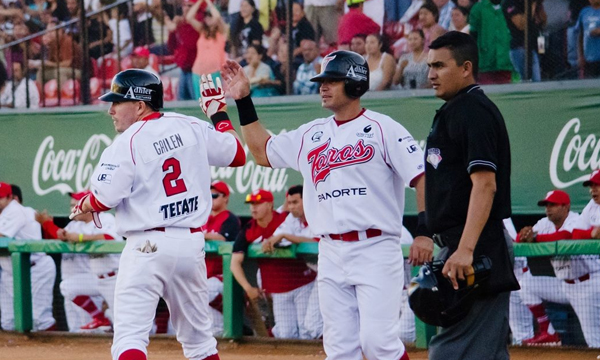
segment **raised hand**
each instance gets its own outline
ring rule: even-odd
[[[250,93],[250,83],[248,78],[240,65],[236,61],[230,60],[226,60],[226,62],[222,65],[221,70],[221,75],[227,85],[228,90],[231,96],[236,100],[238,100],[249,95]]]
[[[213,115],[218,112],[226,112],[227,107],[224,95],[224,92],[221,81],[217,76],[214,82],[210,74],[208,75],[202,75],[200,87],[201,93],[201,97],[199,100],[200,106],[205,114],[210,118]]]

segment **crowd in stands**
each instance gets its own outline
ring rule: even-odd
[[[0,46],[42,31],[46,32],[18,45],[11,46],[0,52],[0,90],[2,107],[26,107],[21,95],[29,93],[29,107],[56,105],[60,97],[66,105],[81,103],[78,94],[83,62],[83,40],[78,22],[62,27],[65,22],[79,19],[83,9],[87,14],[107,6],[106,10],[86,20],[90,67],[90,91],[93,99],[109,86],[112,76],[121,69],[141,66],[133,58],[140,57],[149,60],[142,68],[151,68],[165,80],[167,100],[191,100],[199,97],[199,79],[201,74],[216,73],[226,58],[238,59],[252,80],[252,97],[292,94],[317,94],[319,89],[306,80],[319,71],[321,59],[335,49],[351,49],[366,57],[371,71],[371,90],[428,88],[426,59],[429,43],[448,30],[456,30],[470,34],[477,39],[479,50],[480,84],[498,84],[529,80],[599,77],[600,71],[600,0],[565,0],[569,17],[562,20],[550,19],[543,0],[531,0],[530,19],[525,18],[525,0],[295,0],[292,6],[290,44],[286,33],[286,1],[243,0],[134,0],[110,7],[115,1],[86,0],[82,9],[78,0],[3,0],[0,4]],[[14,71],[13,63],[20,63],[21,75]],[[525,27],[529,25],[529,38],[525,39]],[[531,52],[525,56],[526,39]]]

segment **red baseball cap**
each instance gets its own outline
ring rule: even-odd
[[[538,206],[545,206],[549,203],[555,204],[562,205],[570,204],[570,199],[569,195],[565,192],[560,190],[554,190],[547,193],[546,197],[538,202]]]
[[[0,198],[8,197],[8,196],[12,195],[12,188],[10,184],[2,182],[0,182]]]
[[[226,196],[228,196],[230,195],[230,191],[228,186],[225,182],[221,181],[214,181],[211,185],[211,189],[213,189],[222,194]]]
[[[246,198],[245,202],[247,203],[258,204],[267,202],[271,202],[271,204],[274,200],[273,194],[269,191],[262,189],[259,189],[255,190],[246,196]]]
[[[591,184],[596,184],[600,185],[600,169],[592,172],[592,173],[589,180],[583,182],[583,186],[586,187],[593,185]]]
[[[149,58],[150,56],[150,52],[148,48],[141,46],[139,46],[135,48],[132,53],[132,56],[136,56],[145,58]]]
[[[85,196],[91,193],[91,191],[87,190],[86,191],[78,192],[77,193],[71,192],[68,193],[70,197],[77,201],[78,201],[84,197]]]

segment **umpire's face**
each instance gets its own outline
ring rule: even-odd
[[[470,61],[466,61],[462,65],[458,65],[450,50],[446,48],[430,49],[428,54],[427,61],[429,68],[428,77],[435,91],[435,96],[446,101],[451,99],[462,89],[472,83],[473,78],[472,71],[472,67]]]

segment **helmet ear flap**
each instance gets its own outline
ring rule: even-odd
[[[368,89],[368,83],[362,82],[357,81],[352,79],[345,79],[344,85],[345,92],[347,96],[353,99],[356,99],[361,97],[361,96],[365,94]]]

